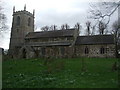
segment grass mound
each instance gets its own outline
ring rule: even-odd
[[[112,66],[115,61],[117,61],[117,59],[113,59],[97,58],[75,58],[71,59],[53,59],[49,61],[47,61],[43,59],[32,59],[12,60],[8,60],[3,62],[3,88],[117,88],[118,83],[117,80],[118,76],[118,72],[116,71],[113,72],[112,70]],[[85,70],[82,69],[85,68]]]

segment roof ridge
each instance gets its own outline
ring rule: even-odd
[[[104,35],[92,35],[80,36],[78,37],[89,37],[100,36],[113,36],[113,34],[108,34]]]

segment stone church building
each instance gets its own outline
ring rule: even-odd
[[[26,7],[24,7],[24,10],[19,11],[15,11],[15,8],[13,8],[13,19],[11,31],[11,35],[9,49],[9,55],[13,58],[42,58],[46,57],[61,58],[83,57],[115,57],[115,51],[114,36],[112,35],[102,35],[84,36],[79,36],[79,31],[80,30],[76,29],[61,30],[47,31],[34,32],[34,10],[33,13],[26,11]]]

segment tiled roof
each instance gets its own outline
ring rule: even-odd
[[[69,29],[67,30],[61,30],[49,31],[35,32],[31,32],[27,34],[25,38],[27,39],[28,38],[45,38],[48,37],[46,38],[55,37],[60,37],[69,36],[73,36],[74,34],[74,30],[76,29]]]
[[[74,44],[78,45],[82,45],[93,44],[113,44],[114,42],[114,35],[95,35],[93,36],[81,36],[77,37],[76,43]]]

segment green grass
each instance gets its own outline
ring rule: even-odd
[[[97,58],[75,58],[71,59],[55,59],[47,64],[44,63],[45,60],[44,59],[40,59],[16,60],[8,60],[3,62],[3,88],[117,88],[118,81],[117,83],[118,76],[118,72],[116,70],[115,72],[111,71],[113,63],[116,61],[117,61],[117,59],[113,59]],[[84,60],[86,68],[86,71],[82,71],[81,66],[82,68],[82,60]]]

